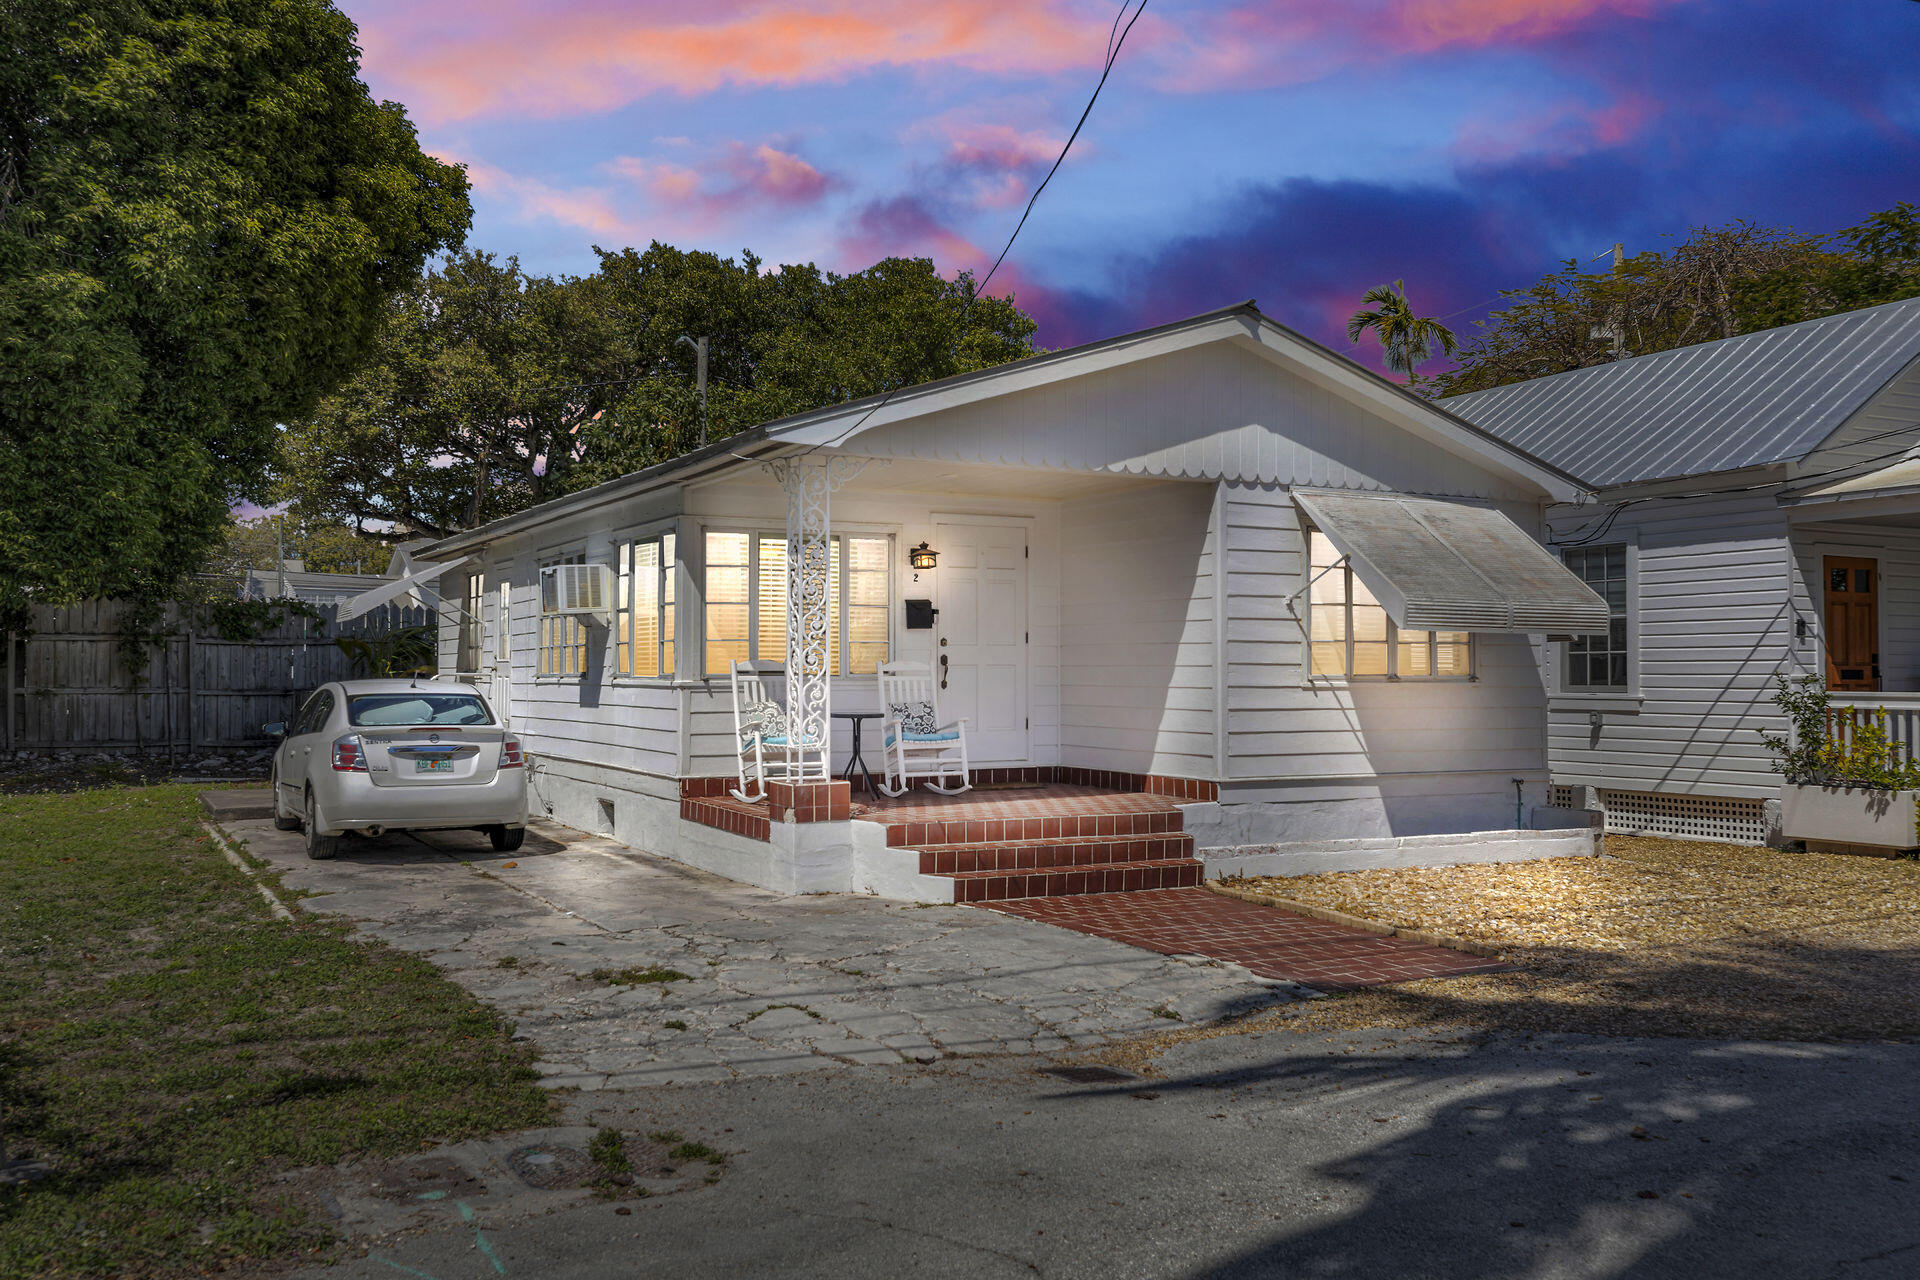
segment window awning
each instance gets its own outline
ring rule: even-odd
[[[427,584],[436,582],[442,574],[471,560],[472,556],[462,556],[452,560],[420,565],[409,564],[407,572],[389,582],[361,593],[341,603],[335,619],[340,622],[349,621],[402,597],[425,604],[427,594],[438,598],[438,592]]]
[[[1406,629],[1582,635],[1608,631],[1609,605],[1535,540],[1497,510],[1452,502],[1399,495],[1295,490],[1294,499],[1319,530],[1328,537],[1396,623]]]

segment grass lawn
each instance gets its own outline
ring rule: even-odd
[[[309,918],[275,923],[254,887],[203,836],[193,787],[176,785],[0,797],[0,1145],[6,1157],[47,1160],[50,1177],[0,1192],[0,1276],[198,1274],[327,1248],[331,1230],[273,1188],[274,1173],[362,1154],[396,1155],[484,1133],[552,1122],[553,1100],[535,1086],[532,1045],[512,1042],[510,1025],[419,958],[351,939],[347,925]]]
[[[1245,888],[1398,926],[1430,930],[1496,948],[1518,967],[1514,972],[1403,983],[1319,1002],[1304,1015],[1312,1027],[1443,1024],[1612,1034],[1815,1040],[1920,1039],[1920,862],[1610,835],[1604,857],[1423,869],[1369,871],[1243,881]]]

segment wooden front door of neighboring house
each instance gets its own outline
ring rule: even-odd
[[[1877,691],[1881,687],[1878,648],[1878,576],[1876,559],[1828,556],[1824,560],[1824,614],[1826,630],[1827,681],[1829,689],[1845,691]]]
[[[935,571],[939,613],[933,675],[940,683],[940,710],[943,720],[967,717],[970,764],[1022,764],[1030,760],[1028,695],[1027,530],[1024,522],[1002,522],[986,518],[936,517],[935,540],[941,557]]]

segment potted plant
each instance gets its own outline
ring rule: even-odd
[[[1849,710],[1843,734],[1837,733],[1828,690],[1818,677],[1805,677],[1793,682],[1781,675],[1773,701],[1787,715],[1791,728],[1787,736],[1766,735],[1764,739],[1785,779],[1782,789],[1782,834],[1808,843],[1808,848],[1861,847],[1888,851],[1920,847],[1920,768],[1887,734],[1885,709],[1875,709],[1862,719]]]

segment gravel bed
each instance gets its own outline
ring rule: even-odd
[[[1256,878],[1237,885],[1401,927],[1421,928],[1494,947],[1519,969],[1508,973],[1416,981],[1329,999],[1288,1017],[1303,1029],[1438,1025],[1611,1034],[1814,1040],[1905,1040],[1920,1037],[1920,863],[1614,835],[1604,857],[1456,867]]]

